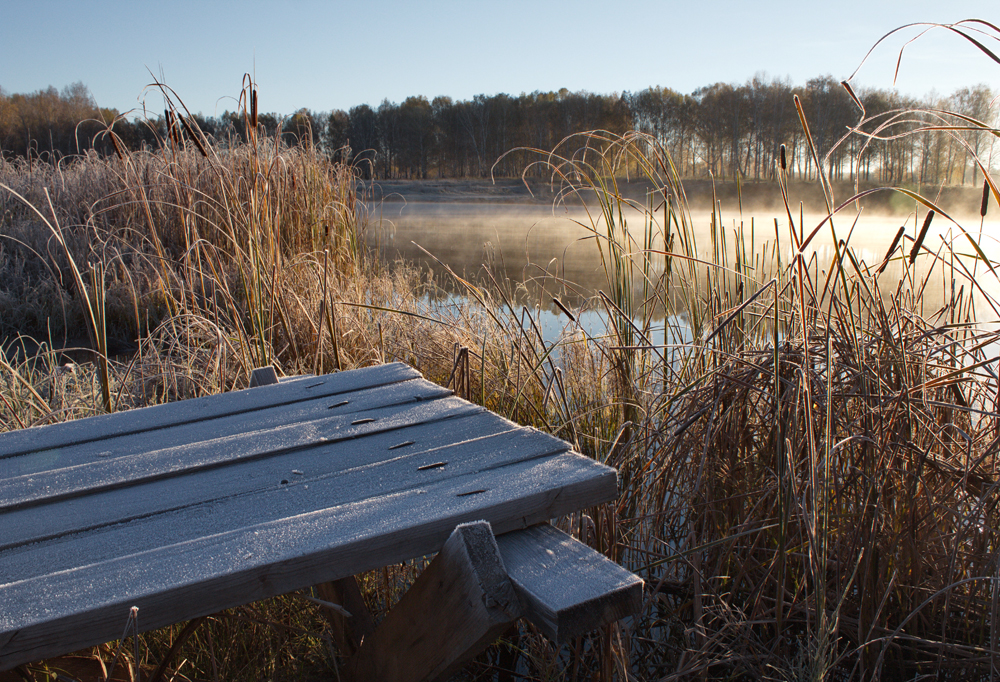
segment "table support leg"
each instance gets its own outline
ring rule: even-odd
[[[373,634],[364,640],[348,667],[352,679],[403,682],[446,679],[501,635],[521,615],[521,605],[505,570],[490,526],[485,521],[458,525],[435,558],[385,618]]]
[[[365,603],[355,577],[349,577],[321,584],[315,586],[316,592],[321,599],[340,605],[351,614],[350,619],[330,608],[321,607],[322,612],[332,629],[334,643],[343,656],[349,657],[354,655],[365,638],[371,635],[375,629],[374,621]]]

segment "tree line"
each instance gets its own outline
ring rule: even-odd
[[[282,136],[288,144],[309,144],[339,160],[354,163],[365,175],[382,179],[421,178],[514,177],[523,173],[530,157],[509,151],[520,148],[550,150],[571,133],[600,129],[620,134],[632,129],[644,132],[669,151],[681,176],[762,181],[773,179],[781,148],[785,148],[787,170],[793,178],[815,179],[817,168],[792,97],[798,96],[814,144],[832,180],[927,184],[977,184],[981,179],[975,157],[989,166],[992,150],[983,134],[953,114],[993,125],[992,91],[985,85],[959,90],[949,96],[906,97],[888,89],[862,88],[852,97],[840,83],[825,75],[798,87],[786,80],[757,77],[741,85],[718,83],[684,94],[663,86],[611,95],[568,91],[478,95],[469,100],[412,96],[399,103],[384,101],[376,107],[363,103],[347,111],[315,112],[303,108],[289,116],[258,114],[259,135]],[[196,115],[181,121],[168,112],[142,119],[123,117],[116,110],[99,108],[82,82],[57,91],[54,87],[31,94],[9,94],[0,89],[0,152],[5,158],[56,159],[93,150],[100,154],[115,153],[109,130],[129,150],[183,143],[185,132],[193,125],[220,144],[247,140],[247,118],[240,113],[227,111],[215,117]],[[937,128],[958,123],[966,130],[929,130],[918,135],[905,134],[921,128]]]

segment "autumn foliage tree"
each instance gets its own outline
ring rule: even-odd
[[[857,103],[837,80],[828,75],[811,79],[802,87],[760,74],[743,84],[715,83],[685,94],[660,86],[612,95],[568,91],[477,95],[468,100],[414,95],[399,103],[383,100],[376,108],[364,103],[347,111],[317,112],[302,108],[287,117],[272,113],[258,114],[258,135],[280,135],[287,145],[308,144],[339,161],[353,163],[365,177],[416,179],[459,177],[518,177],[526,168],[526,157],[509,151],[520,148],[550,150],[566,138],[581,131],[602,130],[617,134],[633,129],[646,133],[668,153],[682,177],[765,182],[774,180],[779,151],[784,145],[789,176],[805,180],[815,179],[820,169],[809,149],[792,98],[798,96],[824,171],[832,180],[924,184],[976,184],[982,180],[975,158],[988,164],[991,148],[988,137],[974,125],[965,130],[944,129],[941,111],[951,111],[991,126],[994,120],[993,93],[987,86],[964,88],[947,97],[930,97],[921,102],[890,90],[856,87]],[[56,160],[93,149],[102,154],[112,153],[107,134],[111,128],[127,148],[153,147],[169,137],[166,116],[122,117],[115,110],[99,109],[84,85],[78,82],[59,91],[52,87],[25,96],[0,90],[0,152],[3,156]],[[191,116],[189,121],[220,144],[248,140],[245,115],[228,111],[216,117]],[[922,135],[903,134],[922,127],[929,129]]]
[[[77,82],[58,91],[54,86],[28,94],[8,94],[0,88],[0,151],[6,156],[14,155],[25,157],[31,155],[55,160],[64,156],[81,153],[95,147],[104,154],[112,148],[99,134],[117,115],[117,111],[99,108],[84,84]]]

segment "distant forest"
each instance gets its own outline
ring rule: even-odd
[[[363,103],[346,111],[316,112],[302,109],[290,115],[261,114],[258,118],[263,134],[282,137],[289,144],[308,144],[336,159],[354,162],[366,173],[381,179],[425,178],[516,177],[524,171],[529,156],[504,153],[522,147],[550,150],[572,133],[600,129],[616,133],[634,130],[648,133],[668,149],[680,174],[688,179],[712,175],[721,180],[765,181],[773,179],[780,146],[786,145],[788,169],[794,178],[811,179],[817,173],[793,103],[793,93],[800,97],[813,138],[822,157],[830,153],[827,166],[831,179],[914,184],[977,184],[982,179],[972,157],[989,162],[992,150],[981,131],[932,131],[917,135],[899,135],[919,127],[959,121],[934,112],[951,111],[990,124],[995,116],[991,106],[994,94],[986,85],[962,89],[946,97],[907,98],[889,90],[867,88],[856,91],[869,120],[861,130],[884,137],[865,147],[866,136],[856,134],[837,144],[861,118],[861,112],[840,83],[826,75],[797,88],[785,80],[756,78],[742,85],[716,83],[686,95],[661,86],[615,96],[569,91],[478,95],[467,101],[413,96],[400,103],[384,101],[375,108]],[[100,155],[116,153],[107,132],[110,128],[126,148],[136,150],[168,144],[184,144],[193,123],[222,146],[246,138],[245,116],[227,111],[216,117],[192,116],[193,120],[180,120],[166,112],[143,121],[119,116],[116,110],[99,108],[84,84],[78,82],[59,91],[53,87],[30,94],[10,94],[0,89],[0,154],[5,159],[55,160],[93,150]]]

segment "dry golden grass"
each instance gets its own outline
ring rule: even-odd
[[[471,679],[494,679],[511,671],[535,679],[689,679],[844,679],[985,678],[997,667],[999,503],[995,302],[977,288],[996,268],[972,240],[946,241],[932,252],[921,235],[905,236],[870,264],[850,247],[845,208],[820,226],[805,225],[787,203],[779,222],[797,248],[792,259],[741,229],[722,230],[722,216],[713,216],[710,245],[698,245],[678,176],[664,150],[648,136],[595,133],[570,139],[541,157],[560,196],[582,198],[608,284],[587,306],[602,311],[605,328],[598,333],[571,322],[558,341],[542,338],[537,309],[519,304],[510,290],[455,279],[467,293],[457,306],[435,306],[434,286],[411,267],[386,268],[367,250],[365,188],[350,169],[332,164],[315,150],[257,138],[242,146],[204,140],[189,123],[159,150],[104,159],[89,156],[55,168],[0,166],[0,181],[27,201],[1,193],[0,297],[6,334],[29,329],[43,341],[42,352],[0,354],[0,417],[7,429],[240,388],[254,366],[273,363],[285,374],[322,372],[400,360],[505,416],[552,432],[620,470],[620,501],[564,521],[586,540],[646,579],[646,606],[641,614],[557,651],[527,625],[510,634],[466,671]],[[300,679],[336,675],[337,658],[315,604],[289,596],[211,617],[175,655],[176,679]],[[66,368],[48,341],[87,335],[98,345],[117,335],[141,340],[134,354]],[[362,576],[366,599],[382,614],[420,567],[407,564]],[[927,272],[956,284],[940,310],[922,310]],[[177,626],[143,636],[143,658],[158,661],[181,629]],[[835,258],[821,267],[805,247],[812,228],[834,237]],[[638,173],[653,190],[638,200],[619,191],[617,178]],[[939,207],[905,189],[934,226],[947,219]],[[888,260],[902,275],[890,279],[879,267]]]

